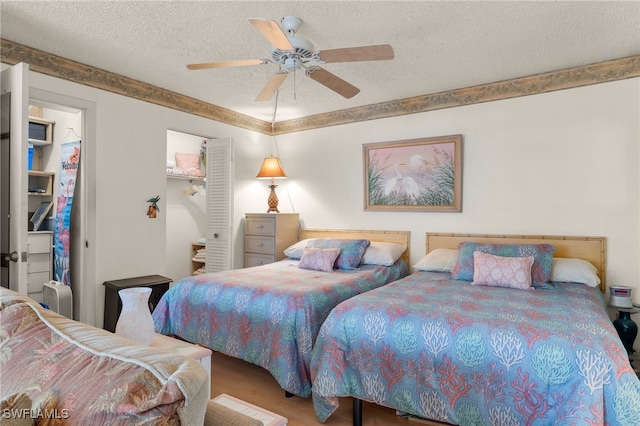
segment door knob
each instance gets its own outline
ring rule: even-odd
[[[15,251],[12,252],[8,254],[2,254],[4,255],[3,259],[6,261],[8,261],[17,262],[19,258],[18,253]]]

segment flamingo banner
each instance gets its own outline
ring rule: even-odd
[[[71,285],[71,281],[69,265],[70,257],[70,236],[71,214],[74,193],[79,166],[81,141],[74,141],[61,144],[61,169],[59,177],[58,193],[56,211],[56,225],[54,233],[54,279],[57,281],[66,285]]]

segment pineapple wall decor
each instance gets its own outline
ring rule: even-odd
[[[157,197],[150,198],[147,202],[151,203],[148,208],[147,215],[150,218],[156,218],[157,216],[157,212],[159,212],[159,208],[157,204],[157,203],[160,199],[160,196],[155,196]]]

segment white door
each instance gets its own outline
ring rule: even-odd
[[[231,138],[221,138],[217,139],[207,139],[206,192],[206,205],[207,225],[205,251],[206,252],[205,265],[206,273],[232,269],[233,201],[233,176],[234,172],[233,161],[233,147]]]
[[[27,255],[28,203],[27,191],[28,115],[29,100],[28,77],[29,69],[27,64],[21,63],[1,72],[0,92],[2,97],[2,120],[0,158],[0,198],[1,202],[0,213],[0,237],[1,285],[27,295]]]

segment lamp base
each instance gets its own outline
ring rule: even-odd
[[[278,206],[278,202],[279,202],[275,189],[278,185],[272,184],[267,186],[271,189],[270,195],[269,193],[268,204],[269,208],[266,213],[273,213],[271,212],[279,213]]]

